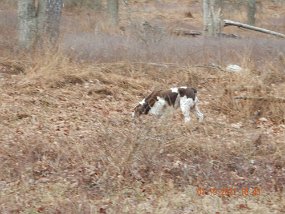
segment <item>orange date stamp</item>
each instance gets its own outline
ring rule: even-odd
[[[197,187],[196,192],[198,196],[213,195],[229,197],[234,196],[241,196],[245,197],[252,196],[257,196],[261,195],[261,188],[259,187],[244,187],[240,188],[230,187],[225,187],[219,188],[211,187],[209,188]]]

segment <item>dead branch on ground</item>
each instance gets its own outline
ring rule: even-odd
[[[236,99],[249,100],[264,101],[268,102],[281,103],[285,103],[285,99],[284,98],[274,97],[262,97],[246,96],[237,96],[233,98]]]
[[[224,27],[229,26],[236,26],[238,27],[247,29],[256,31],[272,35],[283,38],[285,38],[285,35],[284,34],[269,30],[263,28],[257,27],[250,25],[239,22],[234,21],[225,19],[224,22]]]

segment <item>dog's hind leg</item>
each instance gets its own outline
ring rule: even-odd
[[[180,98],[180,108],[184,116],[184,120],[186,123],[191,121],[190,112],[191,107],[193,107],[194,103],[193,99],[192,98],[188,98],[185,96],[184,96]]]
[[[196,103],[193,110],[194,112],[194,113],[199,121],[200,122],[202,122],[204,118],[204,114],[201,112],[198,106],[198,103]]]

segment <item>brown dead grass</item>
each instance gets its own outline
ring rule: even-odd
[[[50,55],[49,59],[33,64],[24,74],[8,77],[2,82],[1,107],[0,117],[1,121],[1,177],[2,193],[1,200],[3,212],[44,213],[56,212],[83,213],[105,212],[110,213],[127,212],[150,213],[196,212],[200,213],[219,212],[243,212],[243,210],[265,213],[269,210],[279,211],[284,210],[283,192],[284,176],[283,172],[285,148],[283,144],[284,134],[284,121],[273,119],[279,116],[277,109],[270,114],[262,115],[266,121],[256,118],[252,124],[251,113],[258,110],[260,106],[250,102],[239,104],[233,98],[237,92],[259,96],[259,91],[254,90],[261,80],[249,71],[245,74],[232,74],[206,68],[183,67],[175,70],[176,76],[172,76],[174,69],[157,70],[150,65],[136,65],[128,63],[93,65],[71,63],[62,55]],[[169,116],[156,121],[149,117],[144,117],[139,121],[132,121],[130,113],[136,102],[155,86],[163,87],[176,84],[191,84],[199,89],[201,107],[206,116],[206,121],[199,125],[194,119],[191,126],[184,125],[178,112],[168,112]],[[211,187],[219,188],[232,187],[238,188],[238,194],[234,196],[211,195],[200,196],[196,193],[198,186],[207,189]],[[241,187],[260,187],[262,192],[260,196],[242,196]],[[232,90],[230,94],[224,94],[224,89]],[[243,89],[250,84],[254,89]],[[152,79],[159,74],[157,81]],[[151,75],[146,72],[151,70]]]
[[[285,91],[284,85],[279,85],[276,89],[276,82],[283,83],[282,78],[284,78],[284,74],[280,71],[275,71],[269,72],[262,76],[263,77],[259,77],[255,74],[250,72],[235,75],[227,80],[223,84],[224,92],[219,101],[214,104],[214,108],[222,112],[232,116],[233,119],[239,120],[241,117],[246,118],[251,118],[253,123],[261,117],[270,117],[273,122],[280,123],[284,123],[285,116],[283,95],[278,92]],[[238,97],[243,97],[246,99],[235,99]]]
[[[281,213],[285,212],[284,190],[285,176],[284,171],[285,161],[284,156],[285,150],[284,103],[269,102],[268,97],[284,97],[285,88],[283,67],[284,63],[282,52],[275,61],[275,51],[270,59],[267,55],[258,55],[259,51],[268,48],[274,52],[275,48],[261,44],[258,51],[249,48],[242,52],[231,47],[231,41],[226,40],[218,41],[213,40],[205,41],[203,54],[189,56],[183,46],[201,41],[168,37],[154,47],[139,46],[130,50],[142,53],[152,50],[151,54],[142,59],[140,55],[125,55],[124,49],[116,49],[117,38],[126,38],[111,31],[109,35],[116,35],[106,42],[116,41],[114,48],[108,44],[98,49],[100,60],[93,62],[86,53],[92,50],[94,44],[86,40],[90,47],[82,49],[84,54],[78,58],[65,49],[54,52],[49,51],[33,54],[16,53],[12,50],[2,50],[0,61],[0,206],[0,213],[264,213]],[[205,114],[205,121],[199,124],[194,118],[191,125],[184,125],[180,111],[169,110],[166,116],[154,121],[151,115],[133,121],[130,114],[136,103],[155,88],[167,88],[179,85],[190,85],[197,88],[201,102],[201,109]],[[139,2],[134,8],[144,8],[144,12],[135,13],[139,20],[151,11],[153,17],[165,19],[168,27],[182,17],[184,23],[186,7],[180,6],[175,9],[172,2],[160,3]],[[91,32],[90,24],[96,19],[92,16],[88,20],[81,18],[79,13],[77,23],[86,22],[82,27],[78,23],[76,31],[66,26],[65,32],[72,33],[86,29]],[[246,70],[239,74],[225,72],[223,66],[229,63],[238,63]],[[198,26],[200,15],[197,8],[198,2],[193,1],[192,24]],[[237,96],[264,97],[263,101],[233,99]],[[223,53],[221,48],[211,49],[226,41],[231,54]],[[236,194],[232,195],[220,191],[225,188],[237,188]],[[101,50],[108,50],[116,54],[101,58]],[[193,65],[189,59],[196,56],[203,64]],[[255,186],[261,189],[260,195],[252,196]],[[242,194],[242,189],[247,187],[251,188],[248,196]],[[184,41],[178,50],[167,49],[176,45]],[[217,57],[220,67],[209,64]],[[205,195],[199,195],[198,188],[205,189]],[[168,50],[173,56],[165,54],[162,50]],[[122,23],[127,24],[127,19],[122,16]],[[214,194],[209,188],[220,190]],[[79,49],[75,47],[74,52],[80,55]],[[262,60],[261,68],[257,66],[260,59]],[[242,44],[247,41],[241,40],[236,44]],[[273,46],[283,43],[278,41]],[[259,56],[256,62],[254,56]]]

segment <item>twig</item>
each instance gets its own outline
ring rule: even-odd
[[[221,66],[211,63],[212,64],[193,65],[185,66],[175,63],[165,63],[145,62],[118,62],[114,63],[98,63],[98,65],[106,65],[123,64],[130,64],[132,65],[139,64],[153,66],[169,68],[170,67],[176,67],[184,69],[193,68],[212,68],[217,69],[222,71],[226,71]]]
[[[284,98],[274,97],[261,97],[245,96],[237,96],[233,98],[236,99],[250,100],[265,101],[270,102],[281,103],[285,103],[285,99]]]

